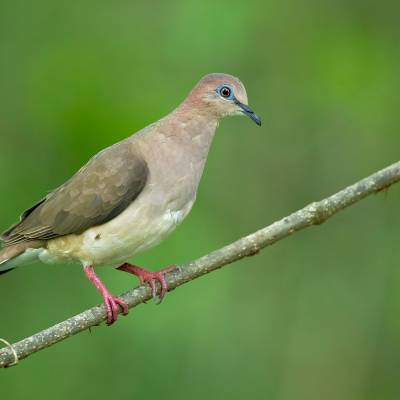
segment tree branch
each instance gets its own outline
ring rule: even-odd
[[[400,161],[385,168],[321,201],[315,202],[268,226],[238,240],[224,247],[187,264],[166,276],[170,290],[240,259],[256,254],[262,249],[296,232],[313,225],[321,224],[338,212],[357,202],[371,194],[379,192],[400,180]],[[106,319],[105,308],[101,305],[87,310],[71,318],[0,350],[0,367],[6,367],[15,364],[16,359],[15,354],[21,360],[40,350],[44,349],[52,345],[102,322]],[[150,299],[152,291],[146,286],[141,286],[125,293],[120,297],[132,308]]]

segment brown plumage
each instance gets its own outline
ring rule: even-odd
[[[19,222],[3,233],[1,237],[6,246],[30,242],[33,240],[44,241],[73,233],[80,233],[93,226],[99,225],[107,222],[122,212],[138,195],[144,187],[148,173],[146,162],[142,158],[135,155],[131,148],[120,142],[95,156],[69,180],[22,214]]]

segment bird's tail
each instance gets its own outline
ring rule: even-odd
[[[10,268],[8,269],[7,269],[0,271],[0,275],[4,274],[8,272],[9,272],[15,268]]]
[[[5,248],[1,250],[0,251],[0,275],[1,275],[12,270],[14,268],[8,268],[6,265],[10,258],[9,250],[8,249],[10,248]]]
[[[10,271],[19,265],[25,264],[28,262],[34,261],[33,257],[34,253],[28,256],[27,251],[33,249],[38,249],[44,243],[37,241],[32,241],[15,244],[16,245],[7,246],[0,250],[0,275]],[[26,256],[23,255],[26,254]]]

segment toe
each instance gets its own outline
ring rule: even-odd
[[[111,306],[108,300],[105,300],[104,305],[105,303],[107,318],[107,324],[110,325],[113,323],[113,314]]]
[[[154,299],[157,295],[156,294],[157,291],[156,288],[155,279],[150,279],[148,282],[151,288],[152,292],[152,296]]]
[[[118,298],[115,298],[116,303],[122,308],[122,313],[123,315],[127,315],[129,312],[129,308],[127,303]]]
[[[118,317],[118,307],[114,301],[110,301],[110,305],[112,310],[111,317],[111,322],[110,320],[109,325],[113,324],[117,319]]]
[[[161,274],[160,278],[159,276],[159,281],[161,285],[161,288],[159,298],[159,304],[160,304],[165,296],[168,289],[168,287],[165,278],[163,274]]]
[[[110,309],[111,310],[107,312],[107,325],[112,325],[115,321],[114,315],[112,310]]]
[[[172,265],[168,267],[163,269],[160,271],[159,272],[163,274],[170,272],[172,272],[180,269],[175,265]]]

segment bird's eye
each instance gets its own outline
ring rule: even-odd
[[[221,87],[219,92],[221,96],[221,97],[225,98],[229,98],[231,95],[231,89],[229,87],[225,86],[224,86],[222,87]]]

